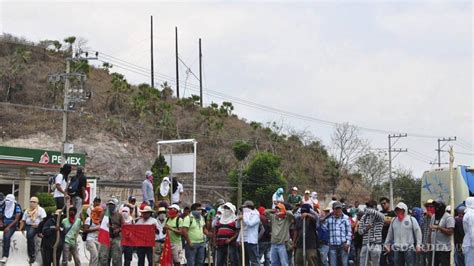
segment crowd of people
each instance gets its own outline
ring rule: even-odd
[[[181,182],[166,180],[171,186],[172,200],[155,201],[152,172],[147,171],[142,186],[142,202],[137,202],[137,197],[131,196],[124,203],[113,197],[104,202],[99,197],[83,212],[86,183],[83,169],[78,169],[76,175],[70,177],[72,166],[65,164],[51,184],[57,212],[48,215],[40,205],[37,197],[31,197],[28,207],[24,211],[11,193],[6,196],[0,193],[0,226],[3,230],[3,252],[0,262],[7,263],[10,249],[10,240],[15,231],[25,232],[29,264],[36,262],[36,253],[41,252],[42,265],[67,265],[71,260],[76,265],[130,265],[136,256],[139,265],[158,265],[168,236],[173,265],[266,265],[329,265],[334,266],[365,265],[450,265],[450,253],[454,252],[455,265],[474,265],[474,197],[467,198],[465,202],[455,208],[448,206],[440,199],[426,201],[423,207],[410,208],[404,203],[399,201],[393,211],[389,199],[370,200],[361,207],[357,201],[348,205],[344,198],[334,198],[324,207],[318,199],[317,193],[306,189],[301,196],[297,187],[293,187],[287,197],[283,188],[278,188],[272,197],[271,208],[256,204],[251,200],[247,200],[240,206],[236,206],[231,202],[220,199],[213,204],[192,203],[188,208],[183,203]],[[123,246],[121,242],[123,225],[152,225],[155,229],[155,247]],[[82,261],[78,252],[78,238],[82,238],[89,253],[88,261]],[[99,231],[104,225],[108,232],[107,246],[101,243]],[[41,238],[40,252],[35,245],[35,238]],[[452,247],[451,238],[455,241]]]

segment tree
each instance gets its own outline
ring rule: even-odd
[[[138,85],[138,93],[133,97],[132,101],[134,110],[138,113],[140,117],[144,117],[146,113],[155,114],[159,111],[160,92],[156,89],[152,88],[149,84],[141,83],[143,84]]]
[[[6,65],[0,67],[0,79],[2,86],[5,90],[5,94],[4,101],[7,102],[11,100],[12,94],[22,89],[25,75],[28,69],[28,63],[31,57],[31,51],[26,50],[24,47],[18,47],[13,54],[8,56],[6,61]]]
[[[405,203],[410,208],[416,207],[420,207],[421,193],[421,188],[422,180],[415,178],[410,170],[397,169],[394,174],[393,181],[394,201],[394,205],[401,201]],[[380,185],[375,185],[371,195],[375,198],[379,198],[382,196],[387,196],[389,193],[390,182],[387,181]]]
[[[341,170],[344,170],[348,172],[352,171],[354,166],[354,162],[363,155],[366,154],[369,148],[369,144],[367,140],[361,138],[357,128],[347,123],[337,125],[331,137],[332,143],[332,155],[335,159]]]
[[[243,199],[253,199],[256,204],[261,204],[265,206],[271,206],[271,201],[273,193],[280,187],[286,188],[287,183],[284,177],[282,176],[280,167],[281,165],[281,158],[273,154],[266,152],[258,152],[253,158],[243,173]],[[236,171],[232,171],[230,174],[231,182],[235,185],[237,180],[236,177]]]
[[[384,180],[388,173],[388,166],[384,156],[382,153],[370,152],[363,155],[356,160],[355,164],[355,168],[358,173],[362,176],[364,182],[367,186],[372,187],[379,184]]]
[[[239,162],[243,161],[248,155],[252,148],[252,146],[246,142],[244,141],[239,141],[235,142],[232,148],[233,149],[234,155]]]
[[[153,183],[155,193],[157,194],[159,189],[160,184],[159,179],[161,181],[164,177],[169,175],[170,171],[170,169],[163,155],[160,154],[155,160],[151,168],[151,170],[155,179]]]
[[[112,73],[112,78],[111,82],[112,84],[112,88],[106,92],[110,93],[109,94],[107,101],[109,109],[112,113],[119,113],[124,106],[128,99],[128,95],[131,90],[131,85],[127,81],[122,74],[116,73]]]

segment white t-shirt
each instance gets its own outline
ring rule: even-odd
[[[160,224],[155,218],[151,217],[146,220],[146,221],[142,218],[138,219],[138,221],[136,223],[137,225],[141,224],[146,225],[155,225],[157,229],[161,231],[162,231],[162,224],[160,227]],[[159,235],[155,234],[155,240],[158,240],[158,236]],[[161,230],[160,229],[161,226]]]
[[[43,207],[38,207],[38,213],[36,218],[35,221],[31,220],[31,217],[29,217],[26,210],[24,211],[22,219],[28,225],[39,225],[44,218],[46,218],[47,215]]]
[[[66,190],[67,183],[65,179],[64,179],[62,174],[58,174],[55,178],[55,184],[60,184],[60,187],[64,190]],[[56,188],[53,195],[54,198],[63,197],[65,195]]]
[[[97,242],[98,240],[98,231],[93,231],[95,232],[89,232],[87,235],[86,241],[93,240],[91,241]],[[85,220],[84,225],[90,225],[89,229],[95,229],[99,227],[100,225],[101,224],[97,225],[92,222],[90,217],[89,217]]]
[[[176,191],[172,195],[172,201],[173,205],[174,203],[178,203],[180,200],[180,194],[184,192],[183,186],[182,184],[178,182],[178,186]]]

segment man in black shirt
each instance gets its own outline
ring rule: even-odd
[[[293,248],[295,251],[295,265],[303,265],[314,266],[318,265],[318,249],[317,242],[318,244],[317,233],[317,226],[319,218],[316,214],[311,213],[312,207],[310,204],[303,204],[300,210],[301,216],[296,218],[296,227],[294,233],[294,241]],[[307,264],[303,264],[305,259],[303,253],[305,247],[305,254]],[[305,246],[303,249],[303,237],[305,240]]]
[[[381,213],[385,214],[384,220],[384,224],[382,228],[382,243],[386,243],[385,242],[392,219],[396,216],[395,212],[390,208],[390,200],[386,197],[382,197],[379,201],[382,208]],[[380,266],[390,266],[394,265],[392,253],[387,254],[383,252],[382,253],[380,260]]]
[[[82,210],[84,199],[86,195],[87,178],[86,177],[84,173],[84,169],[82,167],[78,167],[77,172],[75,176],[71,177],[69,184],[67,188],[67,192],[71,199],[71,204],[78,210],[75,218],[81,217],[82,215]]]

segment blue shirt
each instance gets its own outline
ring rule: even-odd
[[[344,215],[338,218],[333,215],[326,219],[326,223],[322,226],[329,230],[329,245],[338,245],[349,244],[350,246],[352,235],[352,231],[350,222],[348,216]]]
[[[20,205],[15,203],[15,208],[12,216],[10,217],[6,217],[4,213],[5,211],[5,205],[1,208],[0,209],[0,217],[3,217],[3,223],[6,225],[10,225],[15,219],[17,214],[21,214],[22,212],[20,206]]]
[[[329,231],[328,229],[323,227],[324,226],[319,226],[318,229],[318,235],[319,239],[323,244],[328,245],[329,241]]]

